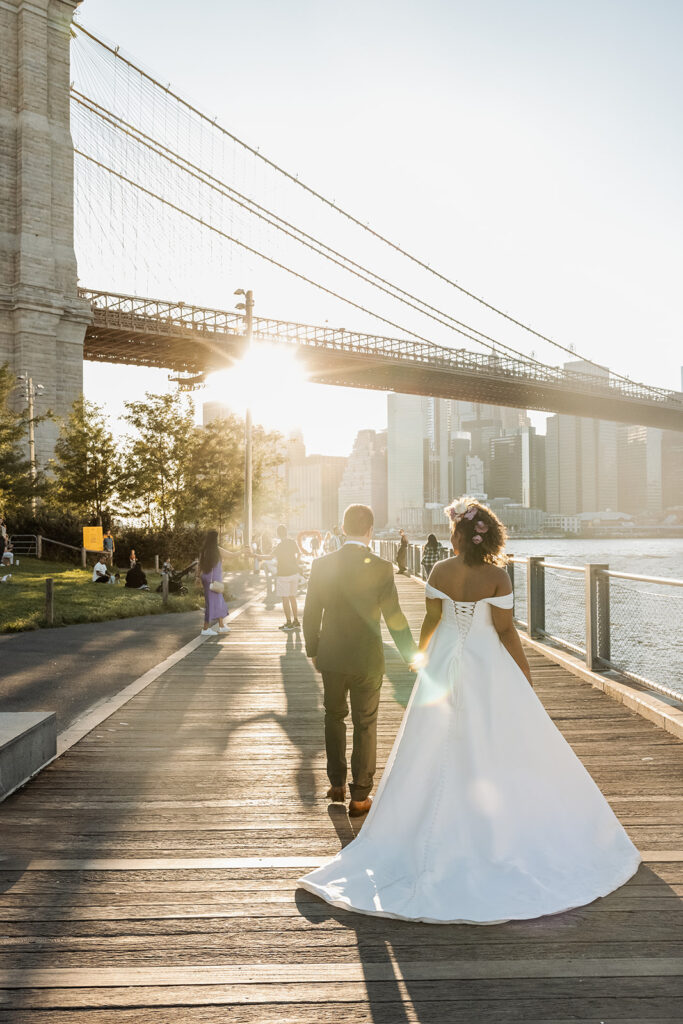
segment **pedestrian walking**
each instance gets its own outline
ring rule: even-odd
[[[224,588],[222,563],[218,543],[218,532],[214,530],[209,530],[206,535],[204,543],[199,557],[198,570],[204,590],[205,606],[204,626],[201,632],[202,636],[214,636],[231,632],[225,622],[225,618],[228,614],[228,607],[224,597]],[[217,630],[212,628],[214,622],[218,622]]]
[[[397,574],[409,575],[407,563],[408,553],[408,541],[404,530],[399,531],[400,536],[399,543],[395,559],[397,567]]]
[[[442,547],[435,536],[432,532],[428,537],[423,549],[421,563],[423,579],[427,580],[434,565],[441,559],[442,553]]]
[[[282,600],[286,621],[279,628],[286,631],[300,629],[296,596],[299,583],[301,553],[296,542],[287,536],[287,528],[282,524],[277,531],[279,542],[272,553],[277,565],[277,570],[275,591],[276,597]]]

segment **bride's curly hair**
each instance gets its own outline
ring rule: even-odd
[[[464,497],[452,502],[445,510],[451,521],[451,538],[456,541],[457,549],[466,565],[477,565],[486,563],[504,565],[506,560],[502,553],[507,539],[505,527],[492,510],[475,499]]]

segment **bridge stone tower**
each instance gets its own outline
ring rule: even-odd
[[[0,364],[7,362],[16,375],[25,371],[44,387],[35,414],[50,408],[59,416],[64,416],[82,389],[83,340],[90,313],[88,305],[78,298],[73,228],[73,149],[69,124],[70,26],[73,12],[81,0],[0,0]],[[47,420],[36,429],[37,458],[40,465],[50,457],[60,425]]]

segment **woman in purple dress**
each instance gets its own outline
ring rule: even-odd
[[[211,583],[223,585],[223,573],[220,553],[218,543],[218,532],[210,529],[207,533],[199,558],[199,571],[204,590],[205,602],[205,610],[204,627],[200,634],[204,636],[214,636],[220,633],[229,633],[230,629],[225,623],[225,618],[228,613],[228,607],[221,590],[211,590]],[[219,629],[210,628],[217,620]]]

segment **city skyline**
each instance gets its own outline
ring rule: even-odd
[[[587,530],[624,530],[626,524],[662,530],[679,523],[683,512],[683,435],[678,432],[561,414],[550,416],[547,436],[541,435],[519,409],[392,393],[388,397],[388,425],[386,430],[360,429],[349,456],[329,456],[308,450],[300,431],[283,442],[278,494],[284,519],[292,530],[328,529],[341,520],[345,507],[358,502],[372,505],[378,531],[404,529],[417,538],[432,530],[445,535],[444,509],[452,499],[466,495],[490,505],[513,535],[540,535],[545,530],[575,533]],[[220,405],[208,402],[204,407],[204,420],[220,415]]]

